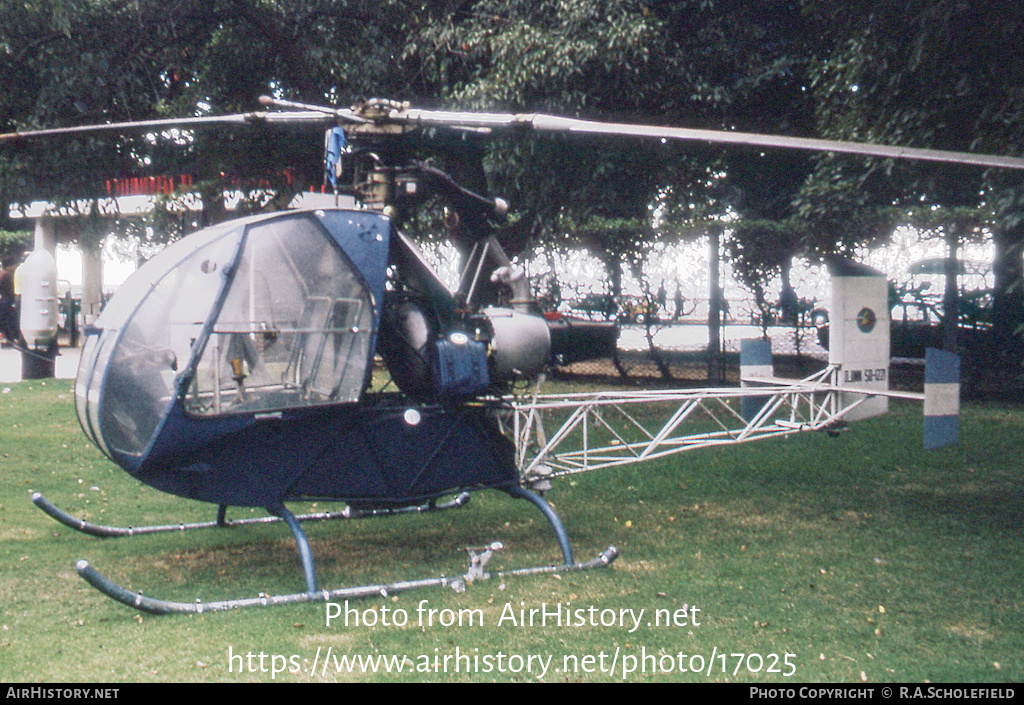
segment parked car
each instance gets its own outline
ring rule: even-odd
[[[652,300],[649,304],[643,297],[628,295],[614,296],[610,294],[588,294],[568,304],[567,313],[591,320],[616,321],[622,323],[637,323],[641,324],[649,320],[657,320],[659,316],[657,303]]]

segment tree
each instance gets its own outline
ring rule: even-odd
[[[2,129],[252,110],[261,94],[344,106],[367,96],[387,96],[429,107],[540,111],[617,120],[888,141],[942,147],[1012,151],[1021,138],[1021,63],[1012,40],[1021,24],[1021,9],[995,2],[860,0],[840,6],[818,0],[681,0],[418,1],[414,0],[149,0],[76,3],[65,0],[0,1],[0,71],[7,90],[0,98]],[[610,269],[621,271],[623,249],[641,254],[652,236],[700,232],[727,217],[747,225],[734,229],[735,256],[757,258],[739,267],[783,276],[790,258],[805,248],[824,253],[852,248],[889,229],[911,205],[987,209],[1000,252],[1016,252],[1021,240],[1019,182],[1003,174],[966,178],[955,171],[778,152],[586,139],[562,136],[481,140],[466,135],[461,145],[440,148],[434,158],[478,188],[507,195],[522,231],[558,244],[576,238],[599,244]],[[98,139],[24,147],[4,153],[5,173],[19,172],[5,199],[103,197],[106,176],[188,172],[212,195],[228,184],[255,193],[268,184],[283,194],[321,182],[320,139],[306,134],[252,130]],[[1020,272],[1019,257],[1001,256],[999,280],[1007,299]]]
[[[23,252],[31,247],[32,233],[21,231],[12,231],[0,230],[0,259],[6,259],[9,257],[20,257]]]
[[[813,15],[843,38],[822,61],[815,87],[820,132],[825,136],[959,150],[1019,154],[1022,148],[1024,64],[1016,42],[1024,25],[1022,8],[996,0],[962,3],[951,0],[899,2],[892,0],[864,0],[840,5],[814,1],[806,4]],[[1021,192],[1021,175],[957,168],[821,158],[801,197],[801,212],[811,232],[819,232],[818,249],[850,248],[892,231],[894,223],[940,211],[975,210],[978,222],[990,228],[997,248],[995,321],[1002,339],[1009,342],[1024,318],[1024,301],[1021,297],[1020,201],[1011,194]]]
[[[598,118],[741,128],[804,131],[814,120],[806,92],[809,36],[798,8],[783,2],[603,2],[575,0],[555,2],[466,2],[444,21],[431,25],[414,45],[421,77],[434,77],[439,93],[466,107],[507,110],[543,110]],[[784,221],[794,194],[811,166],[806,157],[791,154],[729,153],[723,158],[718,150],[554,137],[501,145],[489,159],[493,182],[530,216],[547,225],[547,238],[566,238],[563,222],[572,221],[572,235],[594,249],[608,264],[613,293],[621,275],[623,222],[632,221],[630,247],[641,254],[655,207],[661,232],[694,232],[727,215]],[[794,246],[788,241],[782,245],[790,255]],[[721,201],[724,190],[735,196]]]
[[[401,78],[384,62],[401,51],[407,3],[306,0],[285,3],[236,0],[142,0],[130,3],[108,0],[86,3],[46,0],[25,3],[0,1],[0,68],[6,91],[0,99],[0,127],[7,130],[258,110],[257,96],[277,93],[313,101],[348,100],[368,85],[380,85]],[[18,152],[26,166],[22,185],[10,200],[29,199],[41,193],[49,199],[103,197],[107,178],[164,173],[190,173],[197,184],[211,184],[211,194],[226,182],[249,191],[257,186],[296,190],[320,181],[321,138],[282,131],[236,131],[109,137],[21,144]]]

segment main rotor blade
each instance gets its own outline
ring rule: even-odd
[[[873,143],[781,136],[756,133],[593,121],[540,114],[508,114],[436,111],[402,108],[390,110],[386,117],[365,118],[350,110],[329,108],[261,97],[263,105],[298,108],[292,111],[263,111],[231,115],[140,121],[56,128],[0,134],[0,144],[25,139],[96,134],[107,132],[140,132],[222,125],[238,125],[255,123],[327,125],[339,121],[360,124],[370,122],[387,122],[405,125],[431,125],[481,130],[500,129],[531,129],[536,131],[647,138],[833,153],[843,153],[863,156],[1024,170],[1024,158],[956,151],[896,146]]]
[[[538,131],[680,140],[686,141],[849,154],[907,160],[917,160],[1001,168],[1024,169],[1024,158],[952,151],[895,146],[870,143],[781,136],[742,132],[601,122],[538,114],[508,114],[449,112],[406,109],[392,112],[390,119],[407,124],[441,125],[496,129],[507,128],[533,129]]]
[[[288,124],[325,124],[334,121],[331,116],[319,111],[298,111],[292,112],[263,111],[231,115],[161,119],[43,129],[0,134],[0,143],[59,136],[78,136],[114,132],[118,133],[135,132],[158,132],[171,129],[189,129],[199,127],[226,125],[240,125],[257,123]]]

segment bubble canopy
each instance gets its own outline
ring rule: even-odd
[[[266,418],[359,401],[372,363],[387,265],[390,222],[380,214],[345,210],[317,210],[253,216],[202,230],[169,246],[142,267],[118,290],[88,333],[76,381],[76,413],[87,436],[114,461],[132,473],[141,471],[151,455],[174,454],[174,449],[199,444]]]

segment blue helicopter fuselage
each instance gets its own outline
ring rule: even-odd
[[[375,212],[327,209],[247,217],[202,230],[165,248],[123,285],[89,331],[76,383],[76,411],[86,435],[117,464],[146,484],[179,496],[226,505],[272,507],[288,500],[314,498],[383,505],[398,505],[433,498],[456,490],[516,485],[512,449],[484,405],[451,403],[451,399],[412,400],[402,393],[366,393],[386,306],[389,262],[414,261],[394,232],[389,219]],[[418,272],[429,307],[447,315],[455,306],[428,273]],[[460,359],[475,360],[484,355],[468,344]]]

